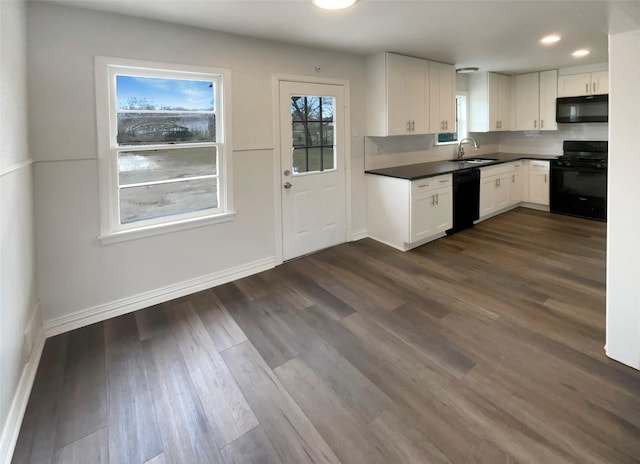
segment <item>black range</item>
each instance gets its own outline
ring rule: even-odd
[[[550,208],[551,212],[605,221],[607,216],[607,177],[608,141],[564,141],[563,145],[564,155],[550,162]]]

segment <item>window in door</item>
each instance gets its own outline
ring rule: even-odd
[[[334,116],[335,98],[324,96],[291,96],[292,135],[293,145],[292,155],[293,174],[299,174],[326,171],[336,169],[336,164],[334,128]]]

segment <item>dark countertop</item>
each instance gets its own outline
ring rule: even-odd
[[[507,162],[526,159],[541,160],[549,160],[557,158],[559,156],[547,155],[525,154],[501,153],[495,153],[479,156],[476,158],[492,159],[496,159],[490,162],[474,164],[463,161],[438,161],[422,163],[378,169],[370,170],[366,170],[365,173],[410,180],[414,180],[446,174],[467,169],[476,168],[501,164]],[[466,157],[469,159],[476,157]]]

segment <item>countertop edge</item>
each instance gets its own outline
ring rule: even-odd
[[[444,160],[413,164],[379,169],[365,170],[365,174],[375,175],[400,179],[412,181],[471,169],[492,166],[522,160],[530,160],[549,161],[557,158],[561,155],[512,154],[510,153],[495,153],[480,156],[479,158],[497,158],[495,161],[474,165],[462,167],[446,167],[446,165],[455,162],[451,160]],[[426,171],[433,170],[433,172],[425,172],[413,175],[399,174],[397,171],[403,168]]]

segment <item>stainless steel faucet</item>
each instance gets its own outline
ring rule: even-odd
[[[461,140],[460,141],[458,145],[457,156],[459,160],[462,159],[465,153],[462,145],[467,141],[472,141],[476,150],[480,147],[473,138],[469,137],[466,137]]]

